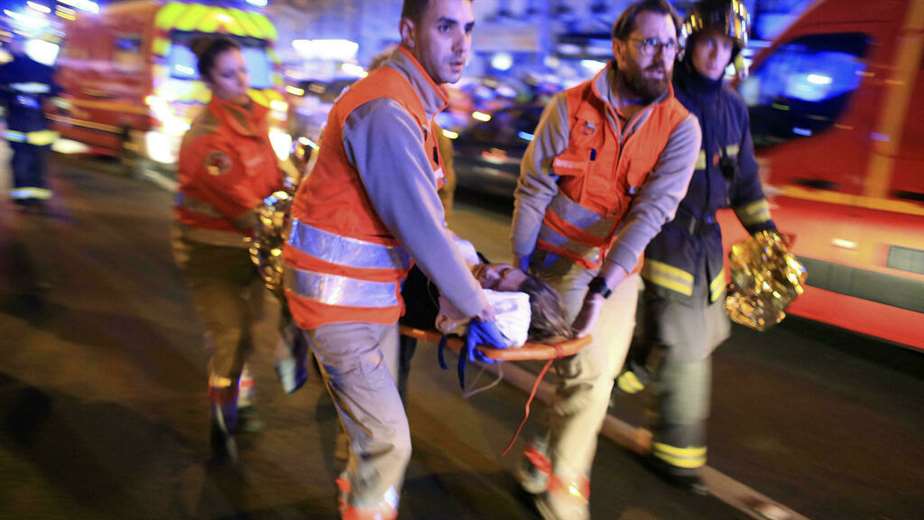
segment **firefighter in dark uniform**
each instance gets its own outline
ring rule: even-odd
[[[53,79],[54,69],[32,59],[23,52],[21,36],[15,35],[9,47],[14,59],[0,67],[0,106],[5,108],[7,129],[4,136],[9,143],[12,153],[13,188],[9,196],[18,204],[24,206],[40,205],[52,196],[46,182],[47,159],[51,145],[57,138],[57,134],[49,129],[49,122],[44,114],[43,105],[58,94],[59,89]]]
[[[687,109],[698,117],[703,132],[702,147],[691,183],[675,217],[647,247],[642,275],[645,285],[641,307],[640,348],[634,351],[617,382],[620,389],[632,393],[642,388],[647,375],[652,384],[653,442],[649,465],[671,483],[701,494],[708,492],[699,474],[706,461],[706,421],[709,411],[711,379],[711,352],[729,336],[730,325],[724,306],[726,280],[723,269],[723,246],[716,210],[731,206],[749,233],[775,228],[761,185],[751,137],[747,109],[741,97],[723,82],[727,66],[738,58],[747,41],[749,18],[744,4],[737,0],[705,0],[695,5],[684,24],[685,50],[681,63],[675,69],[673,81],[676,96]]]

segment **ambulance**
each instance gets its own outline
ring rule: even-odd
[[[781,231],[793,240],[794,250],[808,270],[809,290],[788,309],[791,313],[924,351],[924,59],[924,0],[821,0],[811,7],[755,58],[750,76],[739,84],[739,90],[749,107],[752,132],[773,215]],[[722,215],[726,245],[745,237],[743,231],[728,212]]]
[[[282,94],[284,87],[273,45],[277,35],[274,25],[264,14],[227,0],[220,3],[141,0],[109,5],[98,14],[81,14],[69,24],[59,59],[57,78],[69,103],[68,109],[49,115],[62,136],[86,144],[92,153],[118,157],[136,164],[158,165],[167,169],[175,165],[180,141],[195,116],[210,99],[210,92],[198,76],[195,57],[190,48],[191,41],[200,35],[224,34],[241,44],[252,85],[251,98],[271,109],[271,142],[281,161],[288,156],[292,141],[285,129],[288,106]]]

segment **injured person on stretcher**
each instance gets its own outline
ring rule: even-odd
[[[571,339],[573,335],[556,292],[542,280],[509,264],[501,263],[491,263],[481,255],[470,242],[456,237],[457,248],[481,285],[494,311],[497,327],[506,341],[507,348],[520,348],[527,342],[540,343],[554,343]],[[402,291],[406,305],[405,315],[401,318],[401,324],[423,330],[435,329],[444,334],[464,335],[468,320],[446,299],[440,296],[438,289],[416,265],[409,274]]]

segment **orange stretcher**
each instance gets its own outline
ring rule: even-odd
[[[487,358],[494,361],[547,361],[537,376],[524,408],[524,416],[501,455],[506,455],[514,446],[529,417],[531,405],[542,381],[555,360],[567,357],[578,353],[591,342],[592,338],[588,336],[564,341],[556,344],[528,343],[519,348],[499,349],[479,345],[477,349]],[[431,330],[424,330],[402,325],[400,329],[400,334],[407,337],[435,343],[439,343],[443,337],[439,332]],[[461,353],[464,346],[463,338],[452,336],[447,338],[444,346],[462,356],[466,355]]]
[[[579,352],[591,342],[591,336],[568,340],[554,345],[538,343],[526,343],[523,347],[517,348],[501,349],[479,346],[478,350],[489,359],[497,361],[547,361],[570,356]],[[438,343],[442,336],[439,332],[431,330],[424,330],[402,325],[399,330],[402,335],[424,341]],[[464,344],[463,338],[453,336],[449,338],[446,344],[447,348],[457,353],[461,351]]]

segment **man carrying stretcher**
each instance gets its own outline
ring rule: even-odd
[[[317,163],[293,200],[291,233],[284,254],[287,267],[286,292],[292,315],[326,373],[325,381],[351,442],[350,459],[341,485],[341,516],[345,519],[396,519],[400,492],[411,449],[408,422],[388,360],[397,359],[398,319],[404,310],[400,285],[414,261],[458,311],[470,319],[465,336],[471,353],[476,345],[505,346],[487,297],[454,244],[436,191],[443,181],[440,155],[431,120],[447,106],[447,96],[441,84],[458,81],[469,55],[474,19],[471,0],[405,0],[400,25],[401,45],[385,64],[349,88],[336,102],[329,115]]]

